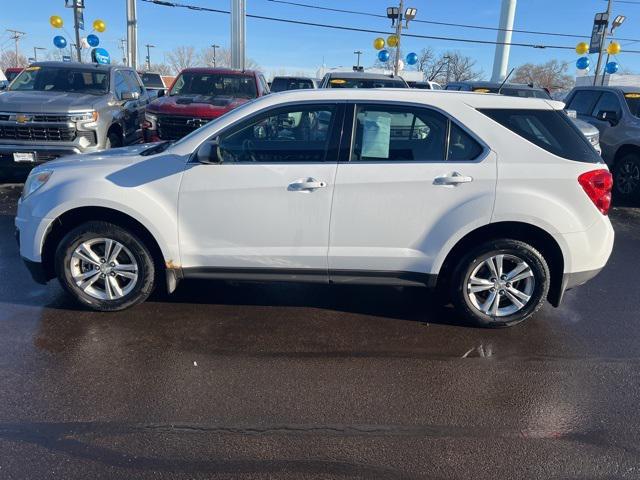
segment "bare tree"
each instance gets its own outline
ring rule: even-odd
[[[10,67],[26,67],[29,63],[27,58],[23,55],[19,54],[16,60],[16,55],[15,51],[11,50],[7,50],[0,53],[0,69],[4,70]]]
[[[449,81],[464,81],[477,80],[483,76],[483,71],[476,68],[476,60],[457,51],[448,51],[436,56],[431,48],[423,48],[418,56],[417,68],[425,74],[426,79],[440,83],[445,84]]]
[[[171,66],[165,63],[157,63],[153,64],[152,62],[150,71],[155,73],[159,73],[161,75],[173,75],[173,70]]]
[[[199,59],[193,46],[178,46],[171,51],[165,54],[165,61],[176,74],[186,68],[197,66],[200,64]]]
[[[574,81],[571,76],[567,75],[568,66],[556,60],[551,60],[543,64],[537,64],[527,63],[517,68],[513,74],[512,81],[516,83],[524,83],[545,88],[551,91],[556,90],[568,90],[573,87]]]
[[[230,68],[231,66],[231,52],[229,49],[220,47],[215,49],[215,66]],[[207,66],[214,67],[214,52],[213,48],[209,47],[203,50],[200,55],[201,63]],[[245,58],[245,68],[251,70],[260,68],[257,62],[250,58]]]

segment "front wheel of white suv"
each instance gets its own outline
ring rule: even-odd
[[[61,285],[82,304],[98,311],[113,311],[122,310],[144,301],[153,290],[155,270],[152,257],[147,247],[133,234],[119,226],[105,222],[92,221],[80,225],[64,236],[57,248],[55,259],[56,272]]]
[[[457,310],[467,320],[479,326],[494,328],[512,326],[525,320],[539,310],[546,299],[550,283],[550,273],[548,265],[541,253],[525,242],[508,239],[490,241],[480,245],[461,258],[453,272],[451,280],[451,297]]]

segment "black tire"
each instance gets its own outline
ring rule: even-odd
[[[112,130],[108,132],[105,147],[105,149],[117,148],[123,146],[123,142],[121,137],[117,132]]]
[[[495,328],[512,326],[522,322],[533,315],[540,309],[548,294],[550,282],[550,273],[548,265],[543,256],[534,248],[525,242],[508,239],[491,240],[480,245],[461,258],[453,270],[450,286],[451,299],[458,312],[463,316],[465,320],[477,326]],[[488,268],[484,262],[488,259],[497,255],[505,255],[505,262],[514,265],[516,260],[523,260],[530,267],[533,279],[532,283],[527,279],[514,282],[512,286],[507,280],[496,279],[496,286],[490,291],[473,294],[468,291],[468,283],[472,273],[478,268],[477,275],[481,272],[489,273]],[[529,293],[529,300],[516,312],[509,314],[506,308],[509,304],[515,305],[508,297],[513,288],[519,290],[523,284],[517,282],[526,282],[526,286],[531,289]],[[504,316],[490,315],[482,311],[476,305],[483,295],[487,296],[482,300],[488,300],[494,291],[498,297],[498,307],[504,305]],[[510,271],[505,263],[505,273]],[[487,271],[481,270],[487,267]]]
[[[55,256],[55,268],[57,276],[63,288],[81,304],[97,311],[114,311],[123,310],[140,303],[147,299],[153,290],[155,281],[155,266],[151,254],[146,246],[138,237],[119,226],[107,222],[91,221],[80,225],[65,235],[58,245]],[[106,238],[120,243],[124,248],[125,255],[132,256],[137,265],[137,280],[128,292],[120,298],[112,299],[100,299],[86,292],[77,285],[72,276],[71,265],[73,253],[81,243],[93,241],[99,238]],[[98,290],[100,285],[106,286],[103,279],[97,279]],[[128,279],[120,280],[128,284]],[[106,277],[99,272],[100,277]],[[127,291],[125,286],[123,292]]]
[[[617,198],[628,201],[640,199],[640,156],[636,154],[627,154],[616,161],[614,168],[614,193]]]

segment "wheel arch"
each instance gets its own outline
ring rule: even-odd
[[[88,221],[105,221],[119,226],[126,229],[134,234],[149,248],[158,272],[164,272],[167,265],[163,252],[156,238],[141,222],[129,215],[120,211],[106,207],[90,206],[75,208],[64,212],[53,221],[43,241],[41,259],[46,278],[50,279],[55,277],[55,267],[54,262],[56,249],[63,237],[74,228]]]
[[[629,144],[625,144],[620,146],[616,152],[614,158],[614,165],[619,159],[628,154],[634,154],[640,157],[640,145]]]
[[[472,247],[489,240],[496,239],[510,239],[522,241],[529,244],[541,253],[547,262],[551,273],[549,294],[547,298],[552,305],[556,306],[560,304],[565,287],[563,283],[565,260],[562,249],[554,237],[542,228],[528,223],[512,221],[503,221],[485,225],[469,232],[458,241],[451,249],[446,256],[439,271],[438,278],[438,289],[444,292],[457,261]]]

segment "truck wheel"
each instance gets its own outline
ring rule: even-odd
[[[56,249],[55,262],[56,273],[63,288],[82,304],[98,311],[114,311],[126,309],[147,299],[154,287],[155,269],[151,254],[143,242],[133,234],[118,226],[107,222],[92,221],[82,224],[68,233],[61,241]]]
[[[509,239],[489,241],[479,246],[461,258],[453,272],[451,286],[451,295],[454,306],[465,319],[478,326],[494,328],[512,326],[524,321],[541,308],[550,287],[550,273],[547,263],[541,254],[531,246],[523,242]]]
[[[122,147],[123,145],[122,139],[118,133],[114,131],[110,131],[107,136],[107,138],[105,148],[108,149]]]
[[[640,198],[640,156],[633,154],[627,154],[616,161],[614,169],[614,187],[616,196],[624,200],[635,200]]]

